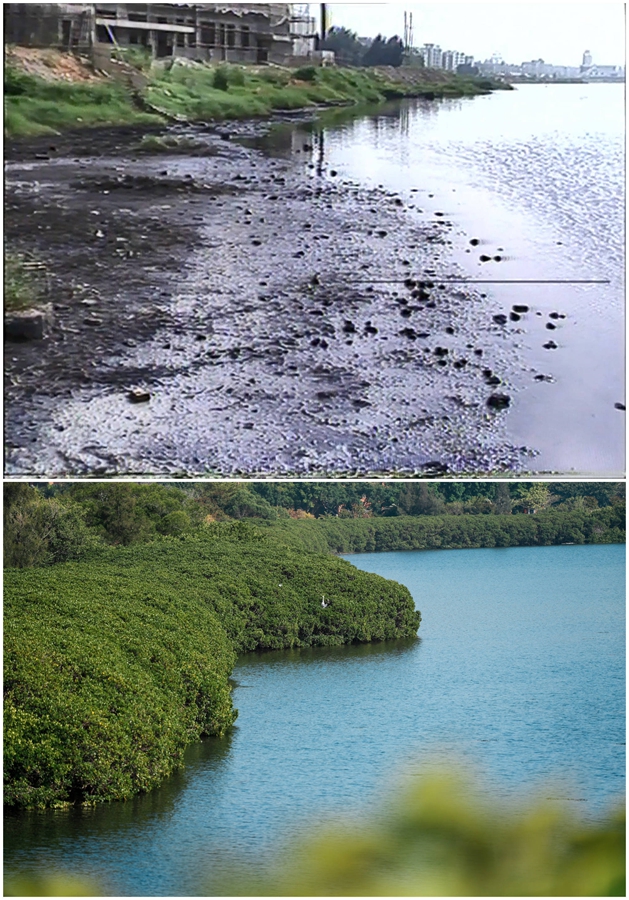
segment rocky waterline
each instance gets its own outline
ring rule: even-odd
[[[34,252],[48,263],[55,322],[44,342],[8,344],[6,402],[7,473],[13,475],[240,475],[482,474],[531,468],[532,449],[510,445],[504,425],[524,367],[518,355],[517,311],[504,322],[480,288],[448,281],[461,276],[448,255],[453,225],[443,214],[427,225],[398,194],[360,186],[340,177],[322,162],[315,143],[304,142],[290,159],[265,154],[256,140],[270,125],[248,122],[211,127],[180,126],[167,132],[179,145],[159,153],[143,149],[142,131],[126,128],[17,143],[7,149],[5,232],[9,246]]]

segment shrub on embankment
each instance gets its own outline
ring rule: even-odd
[[[408,550],[480,548],[547,545],[571,543],[625,543],[624,505],[591,511],[549,511],[535,515],[427,516],[401,516],[390,518],[343,519],[335,517],[326,517],[318,519],[280,520],[269,526],[292,546],[334,552],[368,552]]]
[[[180,763],[186,745],[206,734],[221,735],[234,721],[228,678],[238,652],[257,649],[330,645],[414,636],[420,619],[407,588],[359,570],[331,556],[289,549],[270,535],[263,535],[250,526],[240,523],[209,527],[203,535],[169,538],[137,547],[96,551],[93,558],[44,568],[5,570],[4,630],[5,672],[4,740],[5,804],[21,808],[124,799],[155,786]],[[330,605],[322,607],[323,594]]]

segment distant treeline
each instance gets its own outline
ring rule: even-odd
[[[396,35],[388,39],[379,34],[372,40],[367,42],[360,39],[356,33],[344,27],[332,26],[327,33],[321,45],[321,49],[335,52],[335,60],[339,65],[360,66],[390,66],[397,67],[401,66],[404,59],[404,45],[401,39]]]
[[[164,537],[152,544],[126,548],[106,548],[90,559],[38,568],[4,570],[4,803],[18,807],[40,807],[123,799],[156,786],[181,762],[185,746],[205,735],[222,735],[235,720],[228,679],[239,651],[330,645],[414,637],[421,620],[407,588],[358,569],[328,553],[318,554],[288,547],[274,533],[264,533],[246,522],[211,524],[194,536]]]
[[[86,558],[108,545],[125,546],[150,542],[162,537],[192,534],[214,522],[246,519],[277,526],[285,536],[301,535],[319,549],[348,550],[472,546],[509,546],[521,543],[540,543],[624,541],[624,506],[625,488],[623,483],[539,483],[309,482],[248,482],[185,484],[141,484],[111,482],[96,484],[9,484],[5,486],[4,542],[5,566],[23,568]],[[365,546],[348,546],[350,533],[360,545],[365,534]],[[336,535],[340,537],[329,545],[323,535]],[[308,528],[315,518],[324,528]]]
[[[578,510],[569,512],[550,510],[537,515],[441,516],[403,517],[389,519],[326,519],[277,522],[272,529],[282,534],[282,540],[291,545],[320,551],[347,552],[369,552],[406,550],[480,548],[566,544],[603,543],[623,543],[625,539],[625,515],[623,506],[610,507],[589,511]]]

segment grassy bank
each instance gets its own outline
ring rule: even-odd
[[[274,534],[264,534],[244,523],[211,526],[193,537],[170,538],[133,548],[100,550],[89,560],[36,569],[5,569],[4,630],[5,671],[4,740],[5,804],[18,807],[39,807],[123,799],[158,785],[181,761],[185,746],[205,735],[221,735],[235,719],[227,680],[238,652],[258,649],[331,645],[414,636],[421,620],[407,589],[327,555],[288,549]],[[323,594],[330,604],[322,607]]]
[[[386,100],[408,96],[429,98],[470,96],[487,92],[497,86],[486,80],[452,76],[449,80],[406,83],[367,69],[317,68],[309,66],[294,70],[272,67],[260,67],[188,65],[177,63],[169,68],[154,67],[148,72],[149,82],[141,97],[120,84],[109,81],[84,83],[45,80],[10,67],[5,68],[5,136],[10,137],[50,134],[81,127],[134,124],[155,124],[173,117],[193,121],[204,121],[268,116],[277,111],[291,111],[330,105],[377,104]]]
[[[292,546],[335,552],[376,552],[380,551],[525,546],[544,546],[571,543],[625,543],[624,506],[574,512],[549,511],[536,515],[399,516],[391,518],[344,519],[329,517],[319,519],[281,520],[268,526]]]
[[[145,112],[136,107],[128,90],[120,84],[109,82],[87,84],[58,81],[47,81],[6,67],[4,80],[5,98],[5,136],[10,137],[54,134],[75,128],[114,125],[159,123],[159,117]]]

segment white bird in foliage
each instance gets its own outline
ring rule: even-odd
[[[322,607],[325,608],[329,605],[329,601],[327,604],[325,600],[325,596],[323,594],[322,599]]]

